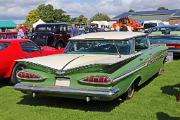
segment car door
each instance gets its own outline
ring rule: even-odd
[[[142,52],[142,55],[141,55],[139,60],[140,64],[143,64],[147,66],[143,68],[144,70],[142,72],[142,81],[140,82],[143,82],[153,76],[157,71],[159,67],[156,65],[156,61],[154,61],[155,58],[153,57],[157,56],[156,53],[156,51],[155,50],[150,48],[149,40],[145,37],[137,37],[135,40],[135,50],[138,52]]]

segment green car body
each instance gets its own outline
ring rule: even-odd
[[[92,33],[71,38],[69,43],[65,49],[64,53],[60,55],[55,55],[43,57],[28,59],[21,60],[17,61],[17,64],[24,64],[27,69],[17,72],[17,79],[21,82],[15,85],[15,89],[27,93],[35,95],[37,94],[62,97],[69,98],[92,100],[108,101],[113,100],[124,94],[128,92],[132,86],[136,86],[140,85],[150,78],[155,74],[159,72],[165,61],[167,54],[167,48],[162,46],[150,46],[145,34],[141,33],[121,32],[110,32],[106,33]],[[31,73],[40,79],[33,79],[33,77],[26,77],[30,73]],[[93,45],[95,45],[92,50],[89,47]],[[70,50],[72,47],[77,49],[79,50]],[[114,47],[114,51],[113,48],[109,48],[109,46]],[[124,53],[128,49],[130,50]]]

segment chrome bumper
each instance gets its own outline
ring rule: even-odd
[[[84,90],[80,89],[64,88],[60,88],[56,87],[52,88],[47,87],[31,86],[24,85],[19,83],[14,86],[15,89],[18,90],[25,92],[44,93],[56,94],[67,95],[73,95],[84,96],[97,97],[95,96],[100,97],[111,97],[113,96],[121,90],[119,88],[115,88],[110,90]]]

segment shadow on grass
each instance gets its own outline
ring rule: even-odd
[[[11,86],[10,85],[7,79],[1,79],[0,82],[0,88],[7,86]]]
[[[20,100],[17,104],[27,105],[36,106],[44,106],[60,108],[71,109],[77,109],[85,111],[92,111],[105,112],[109,112],[113,110],[116,106],[118,106],[124,102],[124,100],[115,99],[115,100],[107,102],[101,101],[91,101],[87,103],[85,100],[71,99],[55,97],[45,96],[39,96],[33,99],[31,95],[26,95],[22,97],[21,102]],[[154,75],[154,76],[140,86],[139,86],[137,90],[139,90],[143,88],[147,85],[158,76],[156,75]]]
[[[136,88],[136,91],[139,91],[140,90],[149,84],[157,77],[158,77],[158,74],[155,74],[155,75],[150,78],[150,79],[146,81],[142,84]]]
[[[162,93],[169,94],[167,95],[175,96],[178,101],[180,101],[180,97],[179,99],[180,95],[180,83],[178,84],[172,85],[161,87]]]
[[[72,109],[87,111],[92,111],[105,112],[109,112],[114,109],[114,108],[124,102],[122,101],[124,100],[116,100],[108,102],[94,101],[86,102],[85,100],[71,99],[55,97],[43,96],[39,96],[35,98],[31,98],[33,97],[29,95],[26,95],[21,98],[23,99],[16,104],[35,106],[43,106],[59,108]]]
[[[156,113],[157,120],[180,120],[180,117],[174,117],[170,116],[166,113],[162,112],[157,112],[159,113]]]

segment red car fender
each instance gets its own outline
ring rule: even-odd
[[[10,66],[9,70],[8,71],[4,77],[7,78],[11,77],[12,72],[15,65],[15,61],[14,60]]]

